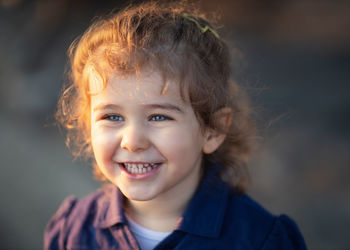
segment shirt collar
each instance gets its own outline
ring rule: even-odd
[[[228,199],[229,188],[227,184],[223,183],[218,174],[218,170],[219,166],[211,165],[207,165],[207,170],[198,189],[188,205],[183,215],[179,220],[176,229],[182,231],[189,233],[212,238],[217,238],[220,234],[226,210]]]
[[[126,223],[125,215],[124,214],[123,209],[124,197],[117,187],[115,185],[111,184],[103,190],[105,194],[102,201],[98,203],[97,214],[95,218],[94,225],[99,228],[106,228],[110,227],[119,223]]]

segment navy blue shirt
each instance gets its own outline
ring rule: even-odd
[[[212,171],[208,171],[191,201],[188,205],[183,215],[179,220],[173,232],[156,246],[155,250],[168,249],[257,249],[267,250],[272,249],[287,250],[307,248],[296,224],[286,215],[275,216],[271,214],[245,194],[236,194],[232,188],[218,178]],[[136,240],[129,228],[123,210],[123,203],[125,198],[113,184],[91,194],[80,200],[73,197],[67,198],[49,222],[46,228],[44,238],[44,249],[140,249]]]

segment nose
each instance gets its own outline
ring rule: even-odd
[[[126,127],[123,129],[122,134],[121,145],[120,143],[121,148],[127,150],[131,152],[134,152],[146,150],[149,146],[150,143],[147,136],[145,129],[141,126],[136,126],[130,125]]]

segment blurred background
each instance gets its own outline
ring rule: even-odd
[[[252,181],[249,194],[275,214],[286,213],[296,220],[310,249],[350,249],[349,229],[350,225],[350,128],[350,1],[332,0],[215,0],[204,0],[199,4],[203,9],[211,11],[217,10],[221,13],[223,26],[218,31],[230,44],[234,58],[232,71],[252,98],[252,106],[257,114],[260,137],[259,146],[251,162]],[[93,178],[89,164],[75,161],[64,144],[64,134],[54,126],[53,114],[62,83],[67,60],[66,52],[71,42],[88,27],[93,18],[124,6],[131,1],[55,0],[0,0],[0,152],[1,164],[0,187],[0,249],[42,249],[42,236],[45,225],[65,197],[72,194],[81,197],[95,190],[99,185]]]

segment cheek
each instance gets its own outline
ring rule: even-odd
[[[196,160],[202,149],[203,139],[198,130],[190,127],[179,127],[179,128],[168,131],[157,136],[157,142],[158,148],[169,160],[178,161],[192,161]]]
[[[103,165],[107,163],[112,160],[114,152],[115,152],[117,140],[113,135],[112,131],[100,128],[96,126],[94,128],[94,126],[90,129],[92,129],[91,136],[91,141],[93,150],[95,157],[96,160],[99,165],[103,164]]]

